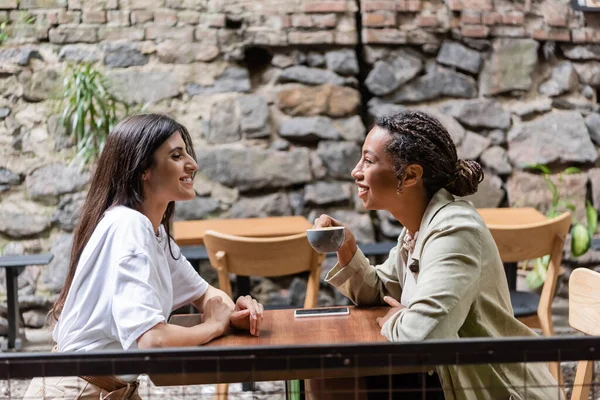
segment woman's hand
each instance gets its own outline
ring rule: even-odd
[[[340,222],[328,215],[323,214],[314,220],[313,229],[316,229],[330,227],[344,227],[345,235],[344,242],[337,251],[338,261],[341,266],[346,266],[352,259],[358,248],[356,242],[356,240],[352,232]]]
[[[237,299],[232,315],[231,313],[230,322],[233,327],[240,329],[249,330],[252,335],[259,336],[261,323],[263,319],[264,309],[263,305],[259,303],[250,296],[242,296]]]
[[[204,323],[211,323],[222,329],[221,333],[225,332],[229,324],[233,311],[230,306],[225,303],[221,297],[216,296],[208,299],[204,306],[203,315],[203,319],[202,317]]]
[[[390,305],[392,307],[387,313],[384,317],[377,317],[376,321],[380,327],[384,327],[382,326],[395,314],[406,307],[404,306],[399,302],[395,299],[389,296],[385,296],[384,301]]]

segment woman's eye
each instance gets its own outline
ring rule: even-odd
[[[171,157],[173,157],[173,159],[177,160],[181,159],[182,155],[180,154],[175,154]]]
[[[373,163],[370,159],[366,158],[365,157],[365,162],[368,164],[373,164]]]

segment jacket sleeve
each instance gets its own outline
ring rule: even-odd
[[[454,226],[448,226],[438,229],[433,229],[424,242],[420,262],[420,271],[415,292],[407,308],[401,310],[392,316],[383,326],[381,332],[389,340],[394,342],[430,339],[457,338],[459,328],[463,325],[478,291],[478,284],[481,272],[481,246],[482,238],[480,226],[474,221]]]
[[[359,248],[347,266],[342,266],[338,263],[330,270],[325,279],[325,281],[338,288],[338,290],[352,301],[355,305],[374,305],[387,304],[383,301],[383,297],[388,295],[400,300],[401,294],[401,287],[397,273],[397,246],[391,250],[387,259],[382,265],[372,266]]]

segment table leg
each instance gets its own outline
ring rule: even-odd
[[[514,291],[516,291],[517,273],[517,263],[504,263],[505,274],[506,274],[509,290]]]
[[[15,268],[5,268],[6,274],[7,296],[8,320],[8,349],[14,349],[18,333],[19,318],[18,301],[18,285],[17,281],[18,275]]]

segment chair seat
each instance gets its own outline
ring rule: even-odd
[[[536,293],[520,291],[510,291],[510,297],[515,317],[523,317],[532,316],[537,314],[538,305],[540,300],[540,296]]]

